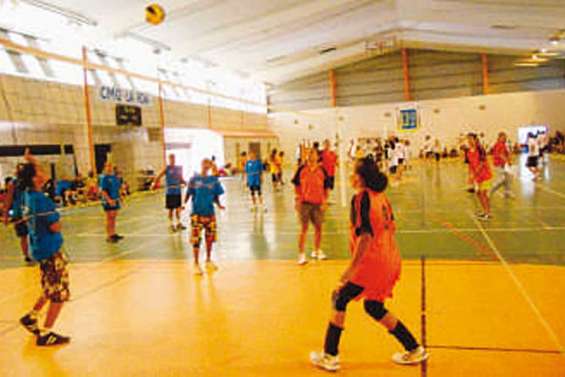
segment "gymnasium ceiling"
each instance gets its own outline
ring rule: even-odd
[[[558,45],[552,45],[547,41],[565,28],[565,0],[192,0],[161,0],[160,4],[167,10],[167,20],[159,26],[150,26],[144,22],[144,6],[149,2],[142,0],[45,0],[38,3],[47,3],[86,17],[96,22],[97,26],[88,27],[88,38],[102,44],[107,41],[123,38],[143,39],[166,50],[177,60],[186,57],[197,58],[267,83],[278,83],[309,74],[323,71],[334,66],[365,58],[380,51],[379,47],[388,46],[393,49],[399,46],[431,48],[498,53],[523,53],[545,48],[565,52],[565,39]],[[39,1],[25,0],[30,4]]]

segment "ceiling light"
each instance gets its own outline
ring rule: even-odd
[[[92,26],[97,26],[98,22],[95,20],[87,17],[77,12],[54,5],[40,0],[21,0],[21,2],[40,9],[63,16],[72,21],[77,23]]]
[[[554,51],[550,51],[544,48],[539,51],[534,53],[539,57],[552,57],[561,55],[559,53]]]
[[[537,67],[540,65],[536,63],[524,62],[517,62],[513,64],[518,67]]]
[[[510,25],[498,24],[497,24],[489,26],[493,29],[504,30],[513,30],[517,28],[515,25]]]

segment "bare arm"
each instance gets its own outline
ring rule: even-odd
[[[8,225],[8,219],[9,221],[8,213],[12,205],[15,188],[14,184],[10,183],[8,187],[8,189],[6,197],[4,201],[3,221],[4,225]]]
[[[61,232],[62,228],[62,225],[60,221],[57,221],[49,226],[49,230],[54,233],[58,233]]]
[[[165,166],[153,180],[152,184],[151,185],[151,189],[154,190],[156,186],[160,181],[165,174],[166,172],[166,168]]]

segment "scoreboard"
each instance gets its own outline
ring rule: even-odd
[[[142,126],[142,111],[141,107],[137,106],[130,105],[116,104],[116,124],[119,126]]]

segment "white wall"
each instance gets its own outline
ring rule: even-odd
[[[461,132],[477,131],[485,133],[488,142],[494,140],[499,131],[504,130],[510,135],[511,140],[516,140],[518,127],[533,124],[546,124],[553,131],[558,129],[565,130],[565,90],[528,92],[422,101],[412,103],[419,111],[421,126],[418,130],[409,132],[398,132],[396,122],[396,114],[399,108],[410,107],[405,103],[335,108],[307,111],[269,114],[269,125],[279,136],[282,149],[293,154],[298,143],[303,139],[320,140],[327,138],[334,139],[339,126],[343,128],[343,140],[360,137],[377,137],[386,134],[395,134],[412,142],[414,151],[420,146],[425,136],[430,135],[441,140],[444,145],[453,146]]]

